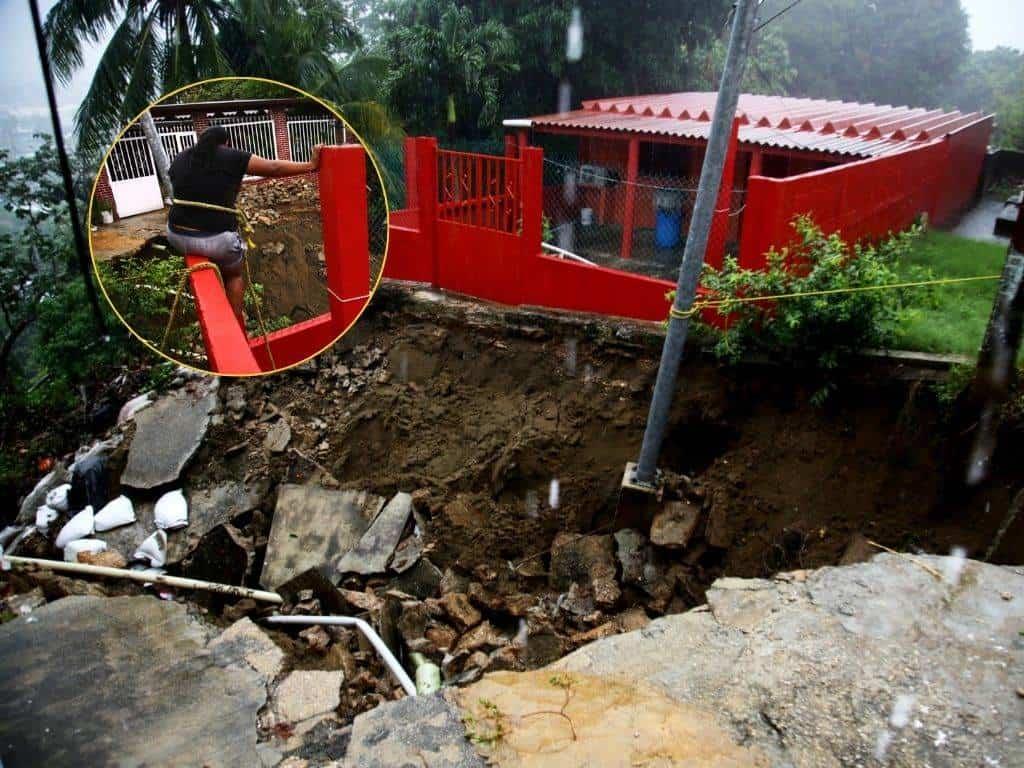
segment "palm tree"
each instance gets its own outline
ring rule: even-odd
[[[454,138],[463,108],[479,108],[477,123],[482,129],[496,126],[499,117],[501,85],[504,78],[517,70],[515,41],[505,25],[495,19],[478,22],[469,8],[448,0],[438,0],[425,4],[421,18],[396,26],[386,45],[394,63],[387,83],[393,98],[399,103],[423,103],[438,88],[444,101],[428,107],[443,114],[435,113],[431,122],[443,122],[447,127],[450,139]]]
[[[217,29],[227,16],[228,8],[222,0],[59,0],[46,17],[45,28],[47,49],[55,74],[65,84],[83,64],[82,47],[86,41],[99,42],[112,31],[87,93],[75,116],[75,129],[80,151],[88,156],[102,151],[120,128],[160,94],[202,78],[228,73],[227,60],[217,39]]]

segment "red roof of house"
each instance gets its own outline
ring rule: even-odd
[[[742,94],[736,111],[741,120],[740,142],[770,147],[864,157],[878,156],[906,149],[912,143],[932,140],[989,117],[979,112],[971,113],[812,99]],[[542,130],[546,127],[590,130],[707,139],[717,96],[715,92],[686,92],[681,93],[614,98],[585,101],[579,110],[530,118],[525,121],[506,121],[507,125],[527,124]]]

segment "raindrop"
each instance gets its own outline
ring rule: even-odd
[[[558,478],[553,478],[550,483],[549,489],[548,502],[550,509],[557,509],[559,505],[560,484]]]
[[[404,383],[408,383],[408,356],[407,352],[403,351],[400,357],[398,375],[400,380]]]
[[[909,722],[911,713],[913,709],[916,697],[909,694],[900,694],[895,700],[890,718],[890,724],[895,728],[904,728]]]
[[[570,22],[567,32],[567,36],[566,59],[571,62],[576,62],[581,59],[583,51],[583,34],[582,15],[579,6],[573,8]]]
[[[518,630],[512,642],[513,646],[524,648],[528,645],[528,626],[526,620],[520,617],[518,626]]]
[[[526,515],[532,518],[537,518],[539,502],[537,492],[530,490],[526,492],[524,503]]]
[[[954,547],[951,551],[950,556],[944,561],[943,568],[943,575],[946,582],[951,585],[958,584],[963,570],[966,563],[966,550],[962,547]]]
[[[565,354],[565,365],[566,371],[569,376],[575,376],[577,364],[577,350],[578,344],[576,338],[568,338],[565,343],[566,347]]]
[[[572,102],[572,89],[568,79],[562,79],[559,84],[558,91],[557,111],[562,113],[570,111]]]

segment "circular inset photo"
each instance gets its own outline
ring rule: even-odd
[[[386,190],[373,153],[332,106],[291,86],[263,79],[230,77],[198,82],[163,97],[126,126],[105,154],[90,199],[90,247],[97,277],[107,300],[131,332],[155,352],[177,363],[215,374],[241,376],[267,374],[297,365],[327,349],[355,322],[368,303],[382,275],[388,239]]]

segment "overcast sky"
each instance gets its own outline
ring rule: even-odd
[[[46,104],[45,93],[39,68],[27,0],[0,0],[0,76],[0,108],[42,110]],[[1024,50],[1024,0],[961,0],[970,17],[970,29],[973,45],[976,50],[986,50],[1002,44]],[[58,100],[65,115],[69,118],[86,92],[92,72],[101,52],[101,46],[90,46],[86,53],[86,65],[67,87],[59,87]],[[43,16],[57,0],[38,0]],[[900,0],[883,0],[887,2],[897,2]]]

